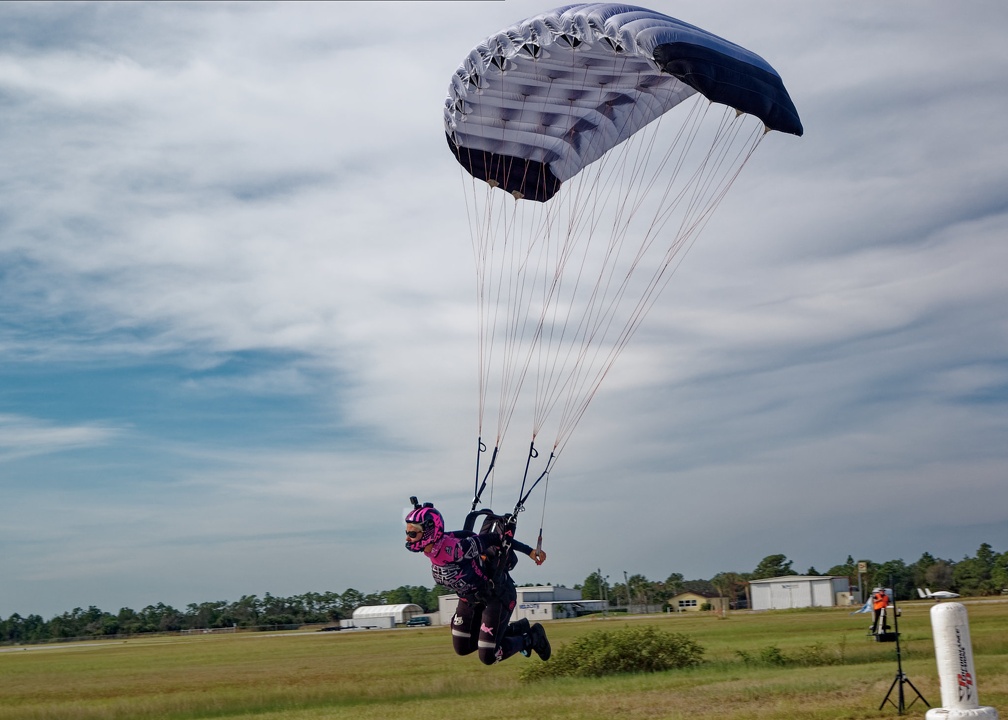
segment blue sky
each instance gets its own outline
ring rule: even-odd
[[[455,161],[445,146],[441,110],[450,75],[472,46],[494,31],[549,7],[525,1],[492,3],[180,4],[5,4],[0,7],[0,503],[0,614],[53,614],[94,604],[105,610],[353,588],[366,592],[431,581],[424,562],[402,549],[401,522],[409,494],[432,500],[459,522],[472,492],[476,403],[474,278]],[[768,136],[596,398],[551,477],[546,519],[547,565],[517,571],[519,581],[578,583],[590,574],[707,577],[724,570],[749,571],[767,554],[785,553],[799,570],[842,563],[848,557],[914,562],[923,551],[957,560],[985,542],[1008,550],[1008,179],[1005,4],[780,2],[680,2],[651,6],[752,48],[778,69],[802,116],[805,137]]]

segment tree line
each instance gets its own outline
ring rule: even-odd
[[[446,591],[441,587],[401,586],[392,590],[365,594],[351,588],[343,592],[311,592],[290,597],[245,595],[235,602],[218,601],[189,604],[183,611],[161,602],[138,611],[123,607],[115,615],[92,606],[85,610],[79,607],[47,620],[35,614],[25,617],[15,614],[0,622],[0,643],[31,643],[86,637],[102,637],[226,628],[261,629],[332,623],[349,617],[360,606],[413,603],[430,613],[438,609],[438,597]],[[867,590],[876,586],[892,587],[898,599],[915,598],[917,586],[952,590],[964,596],[996,595],[1008,586],[1008,552],[997,553],[985,542],[974,556],[957,561],[937,558],[926,552],[912,565],[900,559],[878,563],[868,560],[854,561],[853,556],[821,573],[812,567],[802,573],[792,568],[793,563],[783,553],[766,556],[751,573],[721,572],[709,579],[687,580],[679,573],[672,573],[663,581],[653,581],[640,574],[624,575],[623,582],[612,582],[599,571],[591,573],[582,584],[575,585],[586,599],[606,599],[611,607],[664,607],[670,598],[687,591],[713,597],[727,597],[732,607],[747,607],[748,580],[799,574],[847,577],[852,588],[861,580]],[[858,564],[864,561],[866,568],[859,578]]]
[[[351,616],[356,607],[372,605],[414,603],[428,610],[437,607],[440,588],[429,589],[421,586],[402,586],[393,590],[365,594],[352,588],[342,592],[311,592],[290,597],[245,595],[235,602],[218,601],[189,604],[182,610],[163,603],[148,606],[138,611],[125,607],[113,614],[92,606],[85,610],[79,607],[47,620],[36,614],[23,617],[15,613],[5,620],[0,620],[0,643],[34,643],[86,637],[114,637],[148,633],[167,633],[211,629],[271,629],[295,627],[308,624],[329,624]]]
[[[916,588],[948,589],[967,597],[999,594],[1008,587],[1008,552],[996,553],[990,544],[983,543],[972,557],[968,556],[959,561],[937,558],[926,552],[915,562],[910,565],[899,559],[879,563],[869,560],[856,561],[849,555],[843,564],[835,565],[821,573],[813,566],[802,572],[793,568],[793,563],[783,553],[766,556],[751,573],[721,572],[709,579],[687,580],[679,573],[673,573],[663,581],[652,581],[639,574],[624,576],[624,582],[612,582],[599,571],[594,572],[579,586],[585,598],[607,599],[612,606],[664,606],[669,599],[680,593],[691,592],[706,596],[728,598],[732,607],[748,607],[748,581],[792,575],[831,576],[847,577],[851,588],[857,588],[860,580],[864,587],[863,598],[875,587],[892,588],[897,599],[917,599]],[[859,574],[859,565],[864,562],[865,571]]]

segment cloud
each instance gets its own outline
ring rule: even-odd
[[[45,455],[80,448],[106,445],[120,433],[118,429],[95,424],[73,425],[59,425],[38,419],[7,414],[0,414],[0,463],[14,459],[22,459],[36,455]]]
[[[522,2],[299,5],[8,5],[0,8],[0,94],[5,110],[0,151],[0,474],[7,512],[0,613],[53,612],[94,603],[105,609],[161,601],[181,604],[268,590],[276,594],[431,583],[426,568],[400,546],[401,513],[410,494],[433,500],[457,521],[470,504],[477,430],[474,274],[456,164],[445,146],[441,113],[448,77],[475,41],[543,7]],[[785,552],[798,566],[824,569],[851,554],[881,560],[923,552],[956,558],[986,541],[1003,551],[1007,365],[1004,132],[1006,59],[997,37],[1005,12],[1000,3],[920,7],[910,4],[821,6],[779,0],[754,15],[741,6],[687,2],[675,14],[753,49],[778,68],[803,117],[804,138],[768,135],[597,395],[550,478],[545,513],[538,494],[522,518],[522,536],[543,524],[552,563],[521,578],[577,583],[598,567],[664,576],[750,570],[766,554]],[[522,427],[513,431],[493,489],[495,506],[513,504],[527,449]]]

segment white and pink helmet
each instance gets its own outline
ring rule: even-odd
[[[425,547],[438,541],[444,534],[444,519],[438,510],[434,508],[432,503],[425,503],[421,506],[416,502],[414,508],[406,517],[404,522],[420,525],[422,529],[422,535],[418,537],[409,536],[404,546],[412,552],[422,552]]]

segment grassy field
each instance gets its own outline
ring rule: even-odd
[[[706,663],[700,668],[649,675],[523,682],[519,676],[523,664],[541,662],[517,656],[498,666],[484,668],[475,657],[454,656],[446,627],[390,631],[256,633],[100,641],[0,651],[0,720],[47,720],[249,718],[260,720],[304,720],[326,718],[433,720],[447,718],[573,719],[660,718],[739,720],[757,717],[842,719],[897,716],[894,705],[878,710],[897,675],[895,645],[872,642],[865,634],[870,618],[841,610],[824,609],[761,613],[735,613],[724,619],[706,614],[557,621],[546,626],[555,649],[589,631],[646,623],[691,636],[704,646]],[[968,607],[981,703],[1008,712],[1008,602],[969,602]],[[928,612],[931,603],[904,603],[900,620],[903,671],[932,706],[941,706]],[[922,717],[927,708],[919,699],[908,711],[908,717]],[[904,684],[907,704],[917,695]],[[781,666],[771,661],[784,658],[795,662]]]

